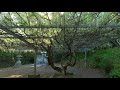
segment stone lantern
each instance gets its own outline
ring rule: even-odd
[[[21,62],[22,56],[21,55],[17,55],[17,61],[14,66],[15,67],[20,67],[22,65]]]

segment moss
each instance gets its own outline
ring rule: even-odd
[[[28,75],[28,78],[40,78],[40,74],[36,75]]]

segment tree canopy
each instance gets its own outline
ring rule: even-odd
[[[84,45],[89,42],[91,45],[93,42],[94,46],[96,41],[100,42],[100,39],[103,43],[105,40],[109,42],[111,40],[115,38],[116,39],[120,38],[119,37],[120,32],[119,28],[111,28],[107,27],[105,28],[93,27],[93,28],[14,28],[8,29],[13,32],[17,35],[21,37],[24,37],[24,40],[21,42],[18,37],[16,37],[5,31],[1,29],[0,32],[0,42],[2,47],[8,48],[19,45],[22,46],[20,45],[27,46],[23,44],[26,42],[27,42],[32,45],[37,46],[42,42],[44,41],[47,44],[51,43],[50,42],[49,38],[55,42],[54,38],[59,38],[59,40],[62,44],[63,35],[68,39],[73,38],[73,34],[75,31],[77,35],[74,35],[74,38],[79,39],[81,42],[78,44],[79,46],[84,44]],[[116,12],[1,12],[0,17],[0,26],[50,26],[54,25],[58,26],[71,25],[94,25],[98,26],[103,25],[119,25],[120,21],[120,13]],[[106,38],[102,37],[104,36],[108,37]],[[75,29],[76,29],[78,30],[76,31]],[[78,43],[75,41],[74,41],[74,42]],[[28,47],[29,46],[25,47],[28,48]],[[96,37],[97,35],[97,39]],[[82,38],[79,38],[80,37]]]

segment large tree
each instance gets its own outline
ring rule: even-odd
[[[0,39],[1,46],[11,47],[11,46],[15,45],[14,42],[22,43],[28,47],[28,45],[31,49],[35,49],[36,54],[38,49],[43,49],[47,51],[48,57],[48,62],[51,67],[56,70],[60,72],[63,72],[66,76],[66,71],[68,66],[74,66],[76,62],[75,54],[74,52],[80,48],[83,47],[95,47],[102,44],[110,42],[115,43],[118,45],[119,38],[120,32],[119,28],[100,28],[99,25],[119,24],[119,13],[115,12],[2,12],[0,15],[0,26],[47,26],[51,26],[55,25],[58,26],[62,26],[69,25],[67,26],[74,25],[78,26],[81,25],[95,25],[99,27],[89,28],[23,28],[1,29],[0,32],[1,37],[5,37]],[[60,47],[57,49],[60,49],[65,53],[63,57],[61,59],[61,67],[56,66],[53,61],[53,53],[56,49],[55,47]],[[6,44],[7,42],[11,43],[10,45]],[[22,44],[18,44],[16,45],[20,45]]]

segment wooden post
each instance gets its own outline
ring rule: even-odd
[[[85,59],[84,57],[85,61],[85,66],[86,68],[87,56],[87,50],[85,50]]]
[[[37,49],[35,49],[35,53],[34,62],[34,75],[36,75],[36,66],[37,54]]]

